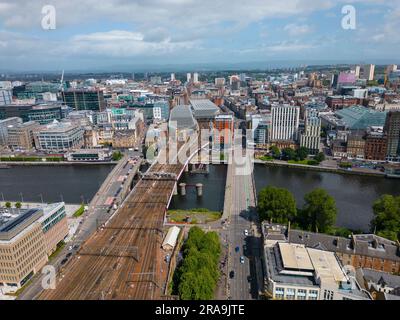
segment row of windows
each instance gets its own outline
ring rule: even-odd
[[[275,292],[275,297],[276,299],[297,300],[317,300],[318,298],[318,290],[312,290],[300,289],[290,288],[276,287]]]

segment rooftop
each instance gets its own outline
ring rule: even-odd
[[[205,99],[192,99],[191,101],[190,99],[190,104],[193,110],[195,118],[214,118],[219,113],[219,109],[214,103],[209,100]]]
[[[177,129],[196,129],[197,127],[197,123],[193,116],[193,114],[189,106],[185,105],[178,105],[171,110],[170,119],[170,124],[171,126],[173,121],[177,123]]]
[[[354,106],[340,110],[335,113],[341,120],[345,122],[348,127],[353,130],[358,129],[365,129],[372,126],[384,126],[386,118],[387,112],[385,111],[378,111],[361,106]]]

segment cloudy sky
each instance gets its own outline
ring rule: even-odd
[[[372,62],[382,59],[400,63],[400,0],[200,0],[0,0],[0,70],[88,70],[92,68],[109,68],[113,66],[160,65],[202,63],[238,63],[243,62],[288,60],[292,61],[317,60],[325,61],[334,60]],[[346,30],[342,28],[342,8],[346,5],[353,5],[356,10],[356,30]],[[43,13],[42,8],[46,5],[53,5],[56,10],[56,30],[46,30],[42,28]]]

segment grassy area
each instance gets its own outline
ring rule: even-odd
[[[348,168],[352,168],[352,164],[348,162],[342,162],[339,164],[340,168],[344,168],[346,169]]]
[[[85,210],[83,203],[80,208],[73,214],[73,217],[78,218],[83,215],[83,214]]]
[[[60,252],[62,251],[65,246],[66,245],[64,241],[61,241],[57,246],[56,250],[49,256],[49,261],[50,261],[56,257],[57,257]]]
[[[287,162],[291,164],[295,164],[308,165],[315,166],[319,165],[319,162],[315,160],[309,160],[305,159],[307,160],[300,160],[298,161],[294,160],[290,160]]]
[[[274,160],[273,157],[269,156],[263,156],[259,157],[260,160],[265,161],[273,161]]]
[[[215,221],[221,218],[221,212],[215,211],[211,211],[207,209],[201,208],[194,208],[196,209],[184,210],[169,210],[168,213],[169,217],[169,221],[174,222],[187,222],[187,218],[190,218],[192,224],[196,224],[199,221],[206,222],[210,222]]]

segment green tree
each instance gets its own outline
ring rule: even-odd
[[[262,189],[258,197],[258,210],[261,220],[271,220],[278,223],[285,223],[293,219],[296,215],[296,202],[294,196],[286,189],[269,186],[269,187]]]
[[[300,147],[300,148],[296,150],[296,156],[297,160],[303,161],[304,160],[307,158],[308,154],[309,153],[308,148],[304,147]]]
[[[395,197],[391,195],[383,195],[374,203],[373,207],[374,217],[371,222],[371,231],[376,233],[381,236],[393,240],[400,240],[400,196]]]
[[[282,156],[284,160],[294,160],[296,157],[296,153],[294,149],[290,148],[286,148],[282,150]]]
[[[10,209],[12,206],[13,205],[9,202],[5,202],[7,203],[5,204],[6,208]]]
[[[123,156],[121,152],[119,151],[115,151],[112,156],[113,161],[119,161]]]
[[[317,154],[314,159],[318,162],[319,162],[319,163],[324,161],[325,160],[325,156],[323,152],[321,152]]]
[[[173,292],[179,295],[182,300],[209,300],[213,298],[215,289],[220,275],[218,267],[221,249],[218,234],[214,232],[210,232],[206,233],[201,229],[197,227],[193,227],[189,232],[188,237],[185,243],[183,252],[184,258],[182,263],[175,272],[173,278]]]
[[[280,158],[281,154],[281,153],[278,147],[274,145],[275,146],[271,146],[270,148],[270,152],[273,158],[278,159]]]
[[[21,202],[17,202],[15,205],[15,206],[17,209],[21,209],[22,205]]]
[[[315,190],[305,195],[304,200],[305,200],[305,204],[302,210],[299,211],[299,218],[298,220],[300,224],[305,229],[317,232],[325,233],[329,233],[336,222],[337,210],[335,199],[328,194],[324,189],[315,189]]]

